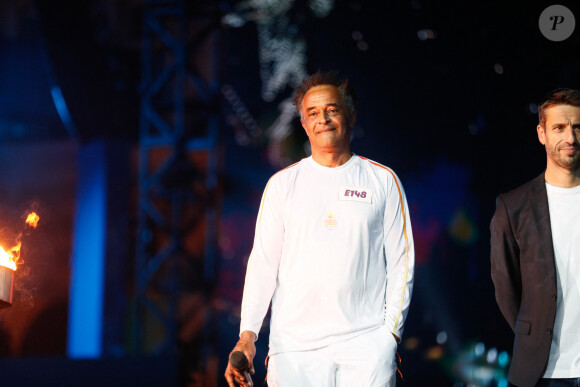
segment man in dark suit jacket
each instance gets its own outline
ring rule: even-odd
[[[580,386],[580,327],[580,296],[580,258],[580,91],[568,89],[557,89],[548,95],[539,109],[540,122],[537,128],[539,141],[545,146],[547,155],[546,171],[531,181],[497,198],[496,211],[491,223],[491,275],[495,286],[496,300],[501,311],[515,334],[512,360],[509,372],[509,381],[518,386]]]

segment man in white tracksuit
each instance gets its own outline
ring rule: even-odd
[[[278,172],[269,180],[263,195],[256,226],[254,245],[249,259],[243,295],[240,338],[233,351],[242,351],[249,361],[252,374],[255,343],[270,302],[272,306],[269,345],[268,386],[394,386],[396,382],[396,349],[401,337],[412,293],[414,262],[413,240],[408,208],[403,187],[392,169],[350,152],[350,135],[356,119],[356,95],[347,80],[339,80],[334,72],[324,73],[319,72],[307,79],[296,89],[296,105],[311,145],[313,155]],[[234,380],[244,386],[252,384],[251,379],[228,365],[225,376],[230,386],[234,387]]]

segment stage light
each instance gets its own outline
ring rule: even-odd
[[[509,360],[509,356],[507,352],[505,351],[503,351],[499,354],[498,359],[498,365],[501,367],[506,367],[508,364]]]
[[[447,342],[447,333],[444,331],[442,331],[438,333],[436,337],[436,340],[438,344],[443,344]]]
[[[481,343],[477,343],[474,348],[474,352],[477,357],[479,357],[483,355],[485,351],[485,346],[484,344],[480,342]]]
[[[497,359],[498,355],[497,350],[496,348],[490,348],[492,349],[488,350],[486,358],[487,362],[490,364],[494,363]]]
[[[497,387],[508,387],[509,384],[507,379],[503,378],[505,379],[500,379],[497,384]]]
[[[419,339],[416,337],[411,337],[407,339],[404,344],[405,349],[410,350],[414,350],[418,348],[419,346]]]

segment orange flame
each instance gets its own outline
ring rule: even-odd
[[[27,216],[26,223],[28,225],[36,229],[39,220],[39,216],[34,212],[32,212]]]
[[[16,245],[7,251],[0,247],[0,265],[7,267],[13,270],[16,270],[16,262],[20,256],[21,240]]]
[[[20,251],[22,243],[21,239],[22,233],[16,238],[16,244],[8,250],[4,250],[4,248],[0,245],[0,265],[7,267],[13,270],[16,270],[16,264],[20,256]],[[31,212],[27,217],[26,221],[25,221],[27,225],[36,229],[39,220],[39,216],[35,212]]]

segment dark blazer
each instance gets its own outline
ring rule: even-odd
[[[507,193],[499,195],[496,202],[496,211],[491,222],[491,275],[494,283],[496,300],[500,310],[515,334],[512,358],[508,377],[510,382],[521,387],[535,386],[545,370],[549,355],[555,318],[557,293],[555,261],[545,180],[543,173],[531,181]]]

